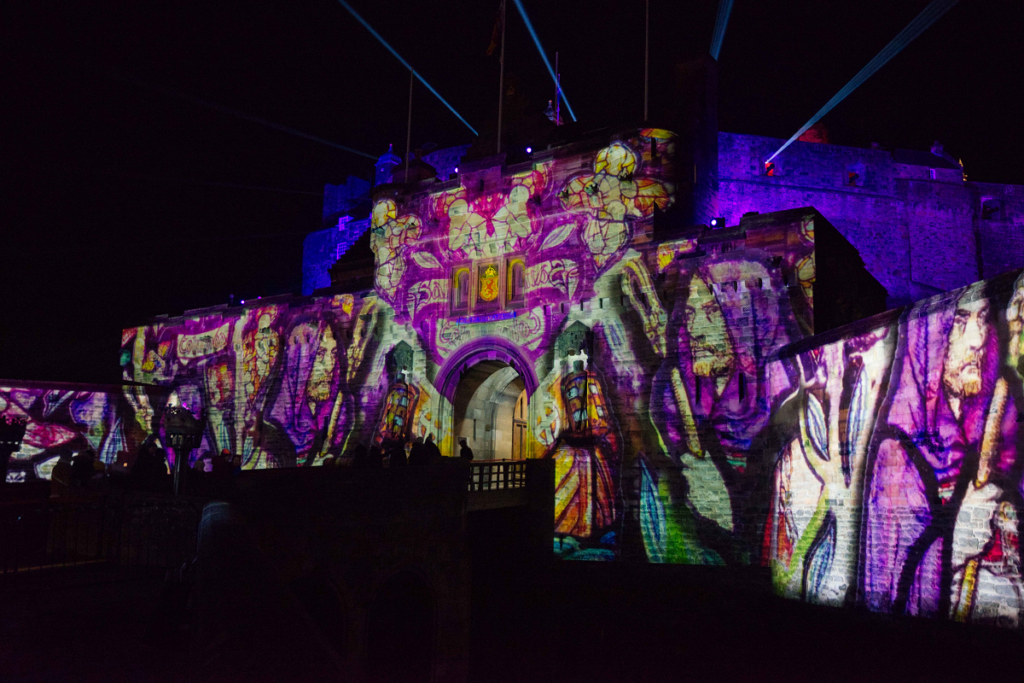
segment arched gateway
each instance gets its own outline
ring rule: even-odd
[[[452,455],[459,455],[458,439],[466,438],[477,459],[519,459],[527,456],[527,403],[539,385],[532,366],[512,344],[502,338],[483,338],[465,345],[453,353],[438,373],[438,387],[442,396],[447,400],[441,418],[448,427],[446,432],[452,434]]]

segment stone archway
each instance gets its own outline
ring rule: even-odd
[[[462,374],[453,401],[454,439],[466,438],[477,460],[512,459],[516,457],[516,409],[524,410],[526,387],[523,379],[516,370],[506,363],[496,360],[486,360],[475,364]]]
[[[437,386],[442,396],[447,400],[441,418],[448,426],[452,439],[444,445],[447,455],[459,456],[458,438],[466,435],[477,459],[502,459],[516,457],[514,438],[519,426],[519,458],[527,451],[522,442],[525,438],[525,413],[526,403],[539,386],[533,367],[516,346],[502,338],[485,338],[470,343],[457,350],[442,367],[437,376]],[[473,438],[473,420],[476,420],[476,439]],[[524,415],[516,415],[517,407]],[[467,419],[466,410],[472,411]]]

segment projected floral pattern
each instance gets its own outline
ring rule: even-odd
[[[371,246],[376,258],[375,280],[378,290],[388,298],[393,299],[407,267],[404,255],[407,245],[420,236],[421,220],[413,215],[398,216],[397,206],[393,200],[385,199],[376,203],[373,209],[371,225]]]
[[[546,188],[552,163],[537,164],[533,170],[513,175],[508,179],[511,186],[507,192],[473,193],[470,188],[462,187],[441,194],[433,200],[432,213],[439,224],[447,229],[447,247],[453,257],[474,259],[509,253],[524,247],[526,242],[534,233],[539,210],[529,200],[540,196]]]
[[[431,193],[379,200],[373,209],[374,292],[294,299],[246,308],[216,309],[123,331],[121,360],[127,387],[104,391],[25,386],[0,387],[0,413],[28,419],[26,442],[11,464],[14,481],[45,477],[61,449],[95,448],[107,462],[154,432],[169,398],[209,418],[200,452],[225,448],[242,454],[245,469],[316,465],[359,444],[395,444],[433,433],[445,454],[454,454],[452,386],[471,349],[503,350],[531,384],[526,452],[555,462],[553,550],[566,559],[738,565],[764,564],[779,595],[827,605],[859,604],[881,612],[1020,626],[1024,602],[1018,533],[1024,498],[1017,420],[1024,398],[1020,361],[1024,331],[1024,284],[1007,275],[859,325],[818,346],[804,339],[813,331],[816,272],[813,221],[784,226],[758,247],[717,250],[689,235],[658,243],[649,233],[658,210],[672,211],[677,180],[672,167],[674,135],[648,128],[608,140],[600,149]],[[472,275],[468,305],[454,314],[450,286],[457,267]],[[502,288],[511,262],[521,265],[521,292],[511,308]],[[494,319],[467,321],[482,310]]]
[[[10,459],[7,481],[13,483],[48,478],[61,453],[75,454],[90,448],[101,461],[108,464],[116,460],[118,452],[137,448],[148,433],[134,418],[133,405],[149,405],[149,396],[139,388],[111,388],[86,390],[70,386],[9,383],[0,385],[0,416],[10,419],[15,418],[26,422],[26,430],[21,446]],[[122,392],[133,393],[133,401],[128,401]]]
[[[571,210],[584,212],[587,216],[583,232],[583,240],[600,269],[626,244],[631,234],[630,221],[651,216],[655,207],[665,210],[672,201],[672,185],[658,180],[639,176],[639,163],[636,153],[623,143],[615,143],[597,153],[593,174],[578,176],[568,183],[559,196],[564,206]]]

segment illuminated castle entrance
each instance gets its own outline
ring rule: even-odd
[[[470,367],[463,373],[455,391],[453,410],[454,443],[464,437],[473,450],[475,458],[481,460],[504,459],[519,459],[526,456],[527,396],[525,381],[514,368],[501,360],[484,360]]]
[[[529,457],[531,440],[528,433],[529,398],[537,391],[538,382],[531,366],[519,349],[507,340],[499,337],[485,337],[463,345],[451,356],[437,374],[437,387],[444,398],[440,419],[451,438],[445,438],[442,448],[445,455],[459,456],[458,439],[465,436],[477,459],[516,459]]]

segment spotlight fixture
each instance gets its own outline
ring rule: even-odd
[[[713,217],[710,222],[710,227],[713,229],[717,229],[722,228],[726,226],[726,222],[725,217]]]
[[[764,167],[766,176],[774,176],[775,166],[774,162],[766,161]]]
[[[526,147],[526,152],[527,154],[531,154],[532,152],[532,147]]]

